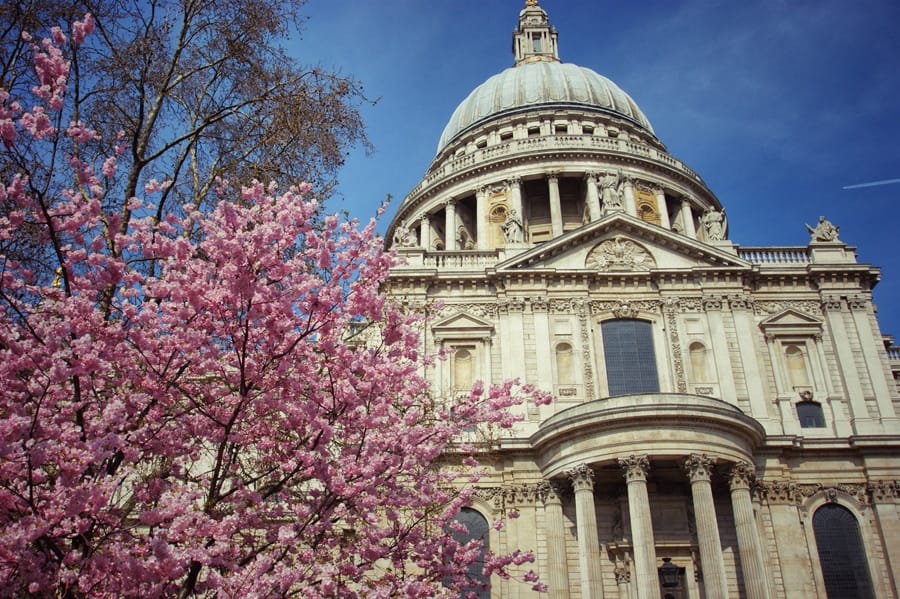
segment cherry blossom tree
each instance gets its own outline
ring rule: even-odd
[[[52,199],[7,162],[1,189],[0,243],[26,227],[60,264],[53,281],[43,281],[29,262],[0,253],[0,597],[451,597],[467,586],[466,572],[482,547],[455,542],[453,518],[469,500],[478,475],[472,447],[460,442],[464,429],[501,430],[516,422],[508,409],[526,398],[545,402],[545,396],[509,383],[451,398],[433,397],[422,373],[431,359],[420,352],[420,316],[390,302],[379,290],[396,258],[384,252],[373,221],[364,226],[333,216],[324,217],[307,184],[283,191],[255,182],[237,191],[220,181],[216,206],[206,212],[187,202],[181,214],[158,215],[158,199],[167,185],[153,181],[122,202],[132,216],[123,229],[120,205],[103,201],[118,167],[116,154],[91,162],[73,150],[103,135],[77,119],[57,130],[68,97],[71,48],[93,32],[91,16],[76,22],[69,36],[55,28],[47,39],[28,41],[35,65],[34,103],[27,105],[0,89],[0,141],[7,150],[26,144],[34,157],[56,157],[61,138],[72,151],[53,167],[71,183]],[[531,561],[530,554],[515,552],[487,557],[484,573],[508,576],[510,567]]]

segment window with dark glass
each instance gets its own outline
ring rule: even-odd
[[[819,561],[828,599],[874,599],[875,595],[868,567],[868,563],[858,523],[855,517],[848,509],[836,504],[826,504],[819,508],[813,516],[813,529],[819,556]]]
[[[818,402],[810,401],[801,401],[796,404],[797,414],[802,428],[820,428],[826,426],[822,406]]]
[[[467,574],[469,584],[461,590],[460,597],[468,597],[473,596],[479,599],[490,599],[491,592],[490,587],[490,579],[483,573],[489,541],[489,526],[487,520],[476,510],[464,507],[454,519],[464,527],[466,532],[453,531],[452,535],[455,540],[463,546],[473,540],[482,540],[482,547],[478,557],[470,564]]]
[[[603,343],[609,391],[610,396],[627,394],[659,392],[659,383],[654,348],[652,326],[650,322],[634,319],[619,319],[601,322],[601,331]]]

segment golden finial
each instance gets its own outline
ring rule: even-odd
[[[55,276],[51,284],[51,288],[59,288],[61,287],[63,271],[62,272],[62,267],[58,267],[55,272]]]
[[[526,0],[526,7],[534,7],[538,6],[538,0]]]

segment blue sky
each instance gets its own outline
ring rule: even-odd
[[[900,334],[900,257],[895,240],[900,229],[900,183],[850,189],[844,186],[900,178],[900,6],[896,0],[633,0],[629,3],[597,0],[540,0],[558,31],[561,60],[589,67],[613,80],[636,100],[669,150],[701,175],[726,208],[732,240],[742,245],[805,245],[809,238],[804,226],[823,215],[841,228],[841,240],[858,247],[860,261],[882,267],[882,281],[874,291],[883,332]],[[301,38],[291,44],[290,51],[305,62],[321,63],[357,77],[376,104],[363,109],[375,153],[353,153],[341,175],[340,197],[330,205],[367,219],[388,193],[398,202],[418,182],[433,157],[439,136],[455,106],[478,84],[512,64],[511,35],[524,0],[310,0],[305,11],[310,18]]]

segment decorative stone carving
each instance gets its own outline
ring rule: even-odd
[[[822,310],[827,311],[833,311],[835,312],[843,310],[844,305],[842,300],[840,296],[824,296],[822,299],[821,306]]]
[[[613,314],[618,318],[634,318],[637,314],[637,312],[627,300],[620,300],[616,306],[612,310]]]
[[[819,219],[815,227],[809,225],[805,225],[811,236],[811,243],[820,242],[839,242],[838,236],[840,228],[834,225],[823,216],[819,216]]]
[[[879,480],[869,482],[867,489],[872,502],[884,502],[894,500],[900,498],[900,482],[893,480]]]
[[[565,487],[561,481],[555,480],[545,480],[539,483],[537,493],[540,500],[543,504],[552,503],[560,503],[565,492]]]
[[[750,489],[754,486],[756,478],[755,468],[752,464],[745,462],[740,462],[733,465],[729,473],[729,485],[732,490],[740,488]]]
[[[649,470],[649,459],[647,455],[633,454],[623,458],[619,458],[618,462],[624,473],[627,483],[636,480],[641,480],[646,481],[646,477]]]
[[[848,296],[847,301],[848,305],[851,311],[866,311],[868,306],[868,299],[864,296]]]
[[[536,296],[529,298],[530,302],[531,308],[534,311],[546,312],[549,311],[551,304],[547,297],[543,296]]]
[[[517,214],[515,209],[511,209],[505,221],[501,225],[501,229],[504,235],[505,242],[509,244],[518,244],[524,242],[524,231],[522,222]]]
[[[592,469],[584,464],[582,464],[577,467],[568,471],[567,474],[575,491],[582,490],[592,490],[594,483],[594,474]]]
[[[601,272],[642,271],[647,271],[655,267],[655,260],[647,250],[632,241],[619,236],[601,243],[591,250],[586,260],[586,267]]]
[[[617,566],[614,571],[615,576],[617,584],[625,584],[629,583],[631,579],[631,575],[630,571],[627,567],[623,566]]]
[[[702,298],[702,306],[705,311],[713,311],[711,310],[719,311],[723,309],[723,298],[714,296],[709,296]]]
[[[591,300],[588,304],[591,315],[603,315],[611,312],[618,317],[623,318],[625,317],[616,315],[617,310],[622,310],[624,305],[628,306],[635,316],[639,313],[650,313],[657,312],[661,304],[660,300],[633,300],[614,300],[610,301],[596,300]]]
[[[792,301],[755,301],[752,303],[755,313],[762,315],[767,315],[779,313],[788,309],[792,309],[812,315],[816,315],[821,314],[822,307],[821,303],[813,300],[794,300]]]
[[[714,460],[705,454],[692,454],[683,461],[683,469],[688,476],[691,482],[699,480],[710,480],[714,464]]]
[[[678,392],[683,393],[687,392],[686,374],[684,364],[676,314],[676,310],[680,304],[680,299],[671,297],[666,299],[663,310],[669,335],[670,346],[675,376],[675,380]]]
[[[602,205],[602,209],[606,212],[618,211],[623,209],[622,198],[622,194],[624,182],[621,177],[621,173],[604,173],[597,181],[600,192]]]
[[[589,397],[595,397],[595,383],[593,373],[593,365],[590,350],[590,338],[589,309],[584,301],[577,309],[581,338],[585,390]]]
[[[733,295],[728,297],[728,301],[729,307],[733,310],[752,310],[753,306],[753,299],[748,295]]]
[[[409,247],[416,247],[419,245],[417,235],[415,229],[409,227],[406,220],[402,220],[394,232],[393,237],[393,246],[402,248]]]

